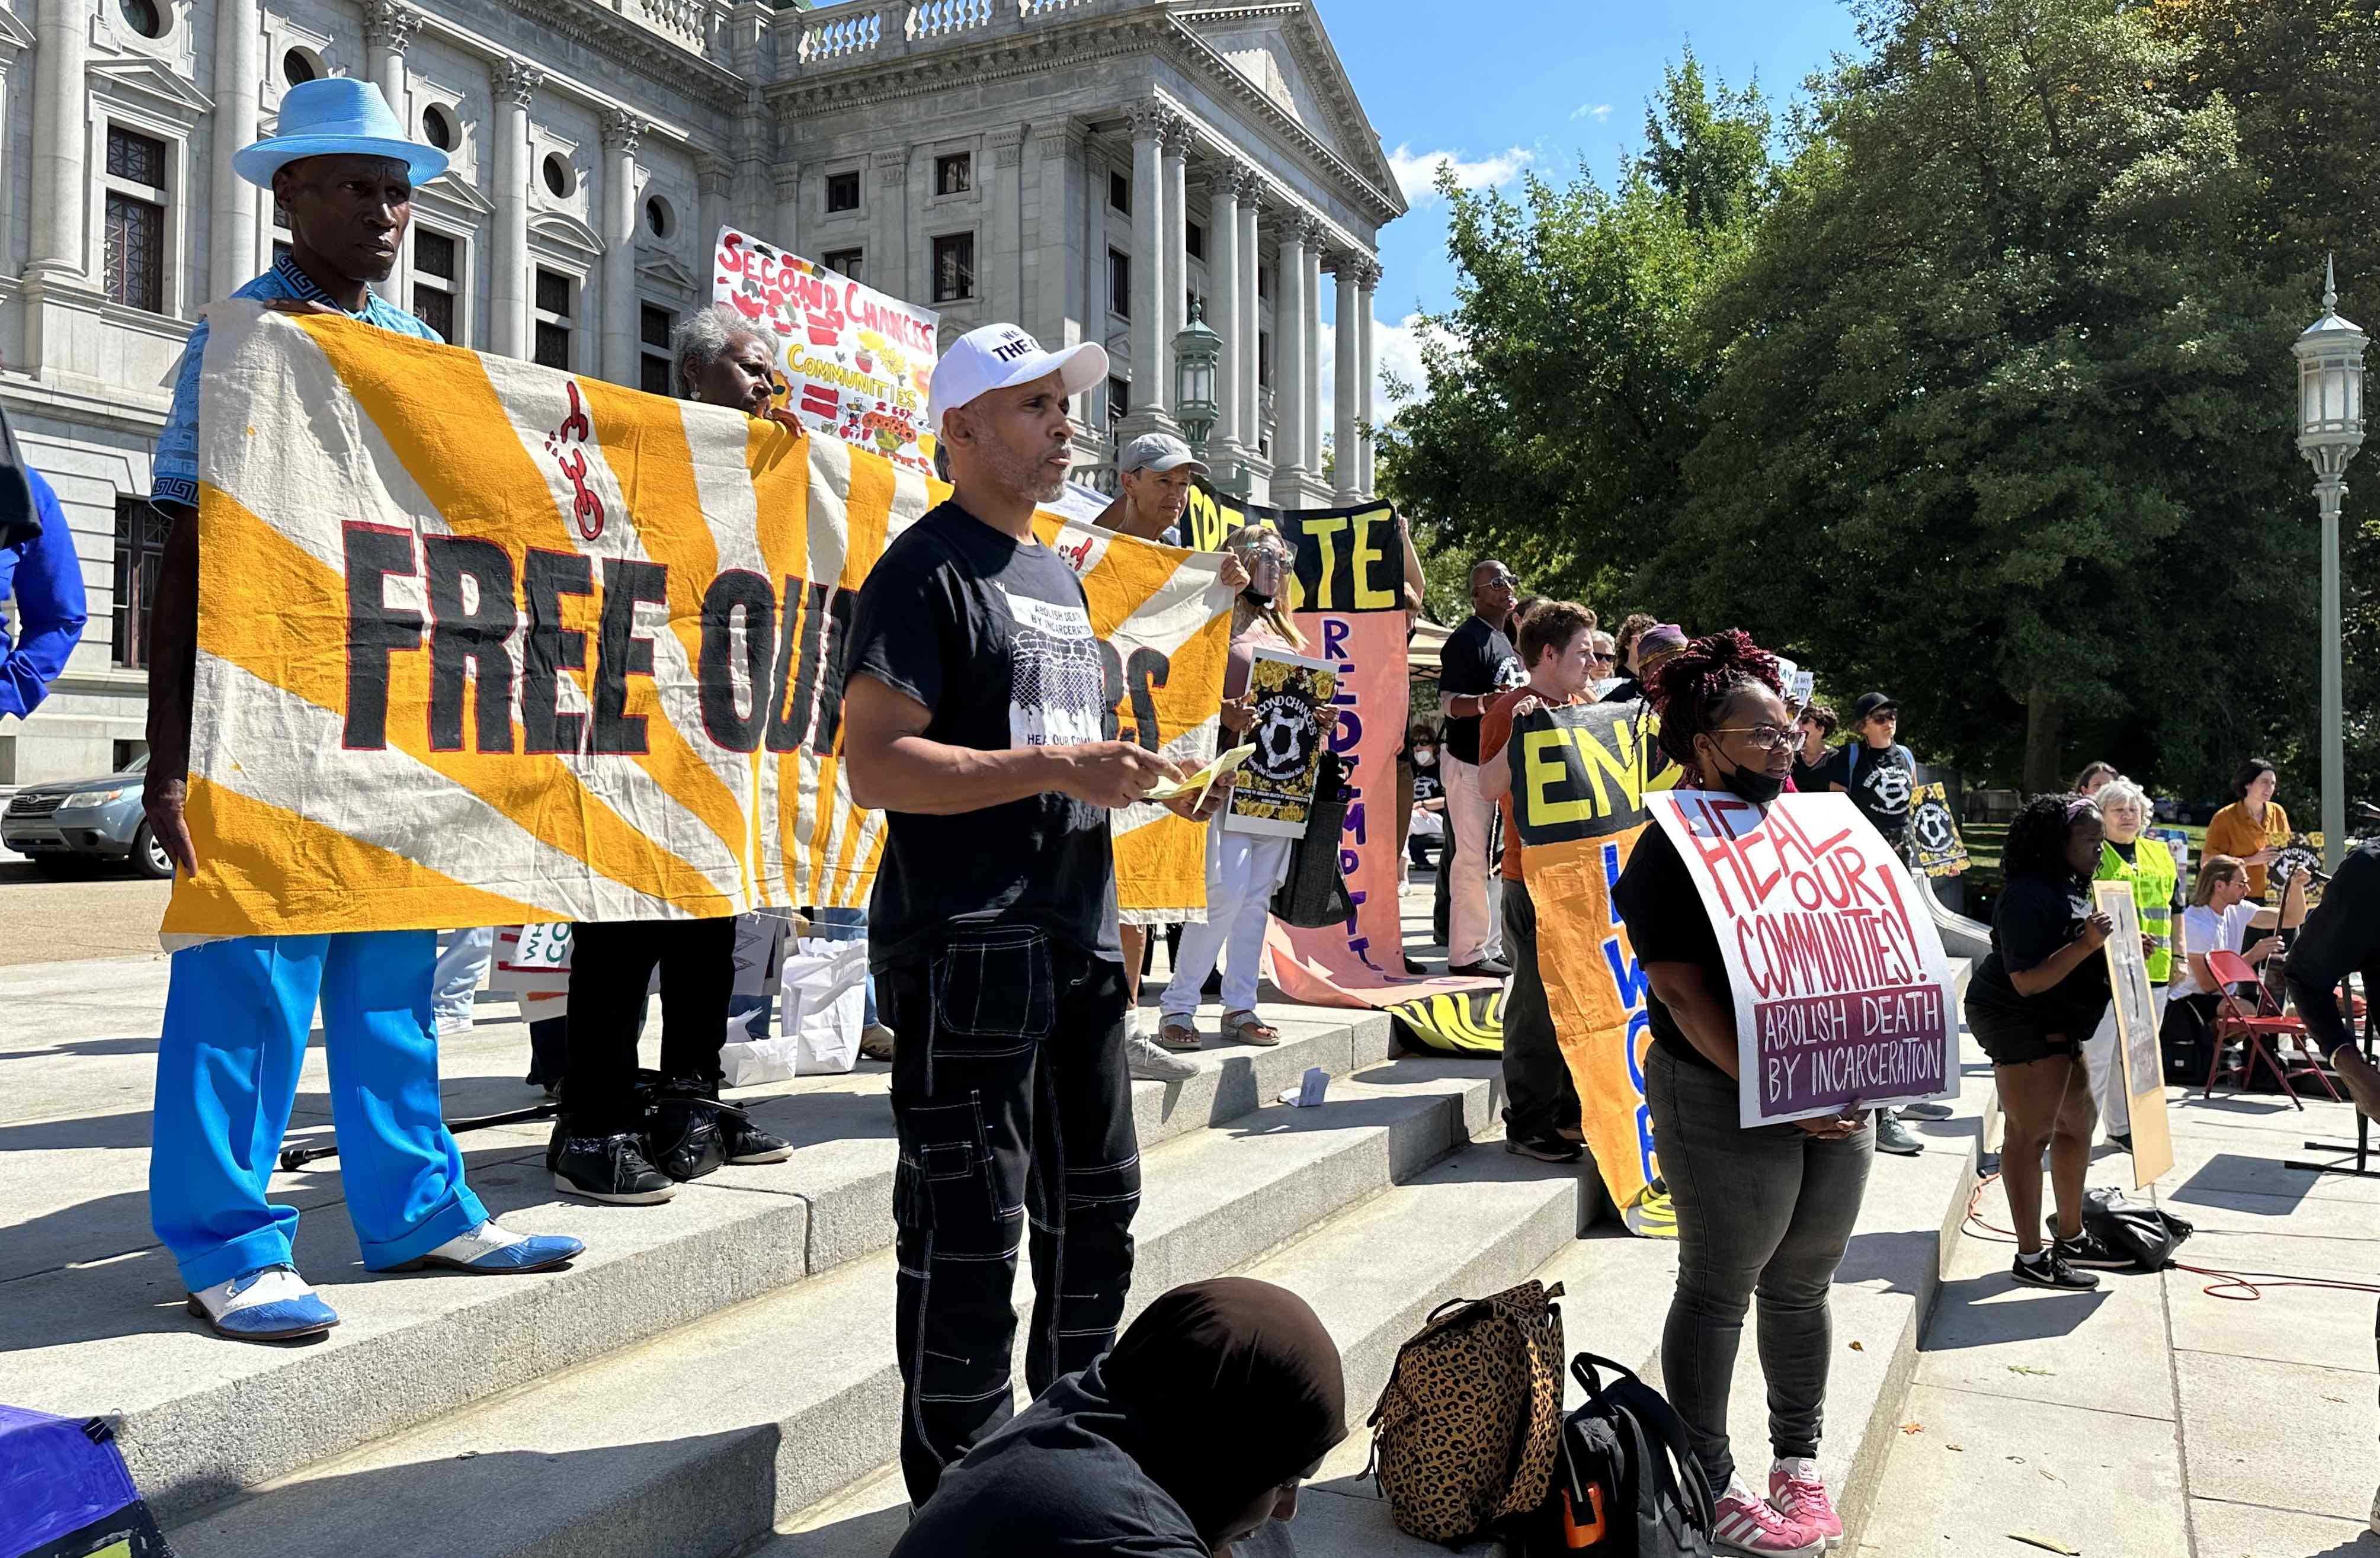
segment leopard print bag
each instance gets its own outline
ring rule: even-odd
[[[1423,1328],[1402,1347],[1369,1423],[1375,1431],[1371,1469],[1401,1531],[1449,1545],[1465,1540],[1503,1520],[1533,1512],[1546,1498],[1560,1442],[1564,1342],[1558,1299],[1564,1290],[1531,1280],[1486,1299],[1454,1299],[1434,1310]]]

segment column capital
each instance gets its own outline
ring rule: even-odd
[[[364,12],[365,36],[369,46],[402,55],[407,48],[410,39],[423,19],[421,14],[399,0],[370,0]]]
[[[637,150],[641,135],[651,127],[649,122],[623,108],[613,107],[605,110],[601,116],[601,139],[606,150],[632,153]]]
[[[499,63],[491,75],[492,93],[499,106],[505,104],[526,108],[546,79],[543,72],[518,60],[508,59]]]
[[[1301,211],[1294,211],[1288,216],[1283,232],[1284,238],[1292,238],[1318,256],[1325,230],[1324,223],[1317,214]]]
[[[803,169],[799,162],[783,162],[773,164],[771,173],[775,196],[781,200],[791,200],[797,195]]]
[[[1382,278],[1383,272],[1376,258],[1368,256],[1359,256],[1354,260],[1355,284],[1359,291],[1368,293],[1375,291]]]
[[[706,153],[699,162],[698,176],[699,193],[704,197],[724,197],[729,193],[735,170],[733,163],[716,153]]]
[[[1165,153],[1171,159],[1185,161],[1197,133],[1195,127],[1184,116],[1175,114],[1165,133]]]
[[[876,182],[885,186],[898,186],[905,183],[909,156],[905,150],[899,151],[882,151],[875,154],[872,164]]]
[[[1080,149],[1090,138],[1089,127],[1079,121],[1069,117],[1044,124],[1036,124],[1031,127],[1030,138],[1040,155],[1047,157],[1066,149]]]
[[[1128,105],[1124,110],[1124,116],[1134,141],[1155,140],[1161,145],[1171,139],[1177,127],[1185,124],[1180,115],[1169,104],[1154,98]]]
[[[1026,127],[1019,126],[994,130],[986,139],[992,151],[995,165],[1002,167],[1018,166],[1022,157],[1022,143],[1026,135]]]
[[[1243,204],[1253,204],[1257,201],[1261,189],[1261,176],[1253,166],[1235,158],[1227,158],[1220,161],[1209,175],[1210,190],[1214,197]]]

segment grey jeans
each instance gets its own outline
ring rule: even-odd
[[[1660,1171],[1673,1197],[1680,1246],[1678,1282],[1662,1338],[1662,1373],[1669,1398],[1682,1419],[1714,1493],[1724,1492],[1735,1470],[1727,1431],[1730,1383],[1747,1310],[1755,1292],[1759,1300],[1758,1348],[1767,1388],[1772,1451],[1778,1457],[1815,1455],[1832,1350],[1828,1291],[1858,1217],[1874,1149],[1873,1120],[1841,1141],[1823,1141],[1791,1124],[1747,1129],[1738,1125],[1738,1087],[1723,1074],[1682,1062],[1656,1043],[1644,1072]]]

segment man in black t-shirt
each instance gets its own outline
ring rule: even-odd
[[[883,1020],[898,1033],[892,1095],[900,1150],[894,1185],[903,1468],[912,1501],[922,1505],[949,1465],[1011,1416],[1014,1255],[1029,1221],[1037,1294],[1026,1359],[1035,1394],[1107,1350],[1130,1282],[1139,1168],[1131,1102],[1109,815],[1184,770],[1164,755],[1102,738],[1110,702],[1083,588],[1071,565],[1032,530],[1036,505],[1058,499],[1070,462],[1069,397],[1106,376],[1105,351],[1094,343],[1050,354],[1015,325],[990,325],[964,336],[938,364],[927,417],[949,458],[953,493],[889,545],[861,587],[849,642],[844,724],[849,789],[856,803],[887,812],[886,843],[870,906],[870,948]]]
[[[1851,740],[1820,767],[1829,790],[1849,792],[1856,807],[1897,850],[1905,840],[1912,811],[1915,766],[1912,752],[1897,742],[1899,705],[1880,691],[1863,694],[1852,707]]]
[[[1490,559],[1476,563],[1470,575],[1475,614],[1448,638],[1441,649],[1439,684],[1446,720],[1446,740],[1442,755],[1451,856],[1448,946],[1450,973],[1502,978],[1511,971],[1501,962],[1500,888],[1489,850],[1497,808],[1481,793],[1478,770],[1480,719],[1493,697],[1527,679],[1511,640],[1499,625],[1508,620],[1516,599],[1516,581],[1502,562]]]
[[[2361,974],[2365,1000],[2380,998],[2380,840],[2365,844],[2348,855],[2286,953],[2285,977],[2298,1011],[2318,1049],[2330,1061],[2360,1110],[2380,1119],[2380,1073],[2362,1055],[2338,997],[2338,988],[2350,973]]]

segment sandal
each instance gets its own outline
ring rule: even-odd
[[[1264,1047],[1277,1046],[1281,1042],[1281,1034],[1277,1030],[1262,1021],[1254,1010],[1226,1013],[1223,1019],[1224,1031],[1241,1043]]]
[[[1162,1025],[1157,1041],[1160,1047],[1172,1052],[1184,1053],[1196,1052],[1202,1047],[1203,1040],[1194,1025],[1167,1020]]]

